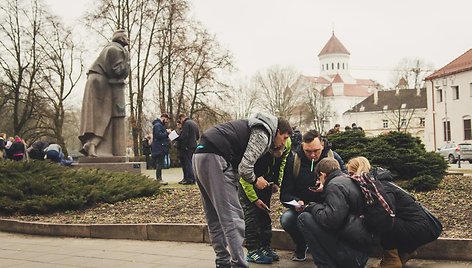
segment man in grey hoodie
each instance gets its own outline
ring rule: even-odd
[[[292,133],[292,128],[287,120],[268,115],[258,114],[254,117],[246,120],[237,120],[224,123],[213,127],[204,132],[201,138],[193,157],[193,167],[199,189],[201,193],[202,201],[208,225],[209,233],[216,256],[216,267],[249,267],[243,252],[244,228],[243,212],[239,200],[238,195],[239,177],[253,184],[259,189],[264,189],[270,185],[263,177],[256,177],[254,173],[254,165],[258,159],[266,153],[270,148],[274,149],[283,146]]]

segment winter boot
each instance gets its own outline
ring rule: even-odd
[[[417,255],[417,251],[414,251],[410,253],[406,252],[401,252],[400,250],[399,255],[400,259],[403,266],[405,265],[407,261],[416,257]]]
[[[382,259],[379,265],[373,267],[380,268],[400,268],[402,267],[402,263],[399,256],[398,251],[397,249],[393,249],[391,250],[384,250],[383,253]]]

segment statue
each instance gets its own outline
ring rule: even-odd
[[[128,77],[130,69],[129,62],[129,52],[125,47],[129,45],[129,40],[124,30],[118,30],[113,34],[112,41],[104,48],[87,73],[87,80],[84,93],[81,115],[80,134],[79,138],[82,144],[82,149],[79,151],[86,156],[95,157],[102,156],[106,157],[126,155],[125,124],[125,79]]]

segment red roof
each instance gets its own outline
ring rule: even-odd
[[[339,74],[340,73],[336,74],[336,75],[333,80],[332,83],[344,83],[344,82],[343,80]]]
[[[370,92],[368,87],[362,85],[352,84],[344,84],[344,90],[343,94],[344,96],[363,97],[367,97],[371,95],[372,93]],[[332,85],[331,85],[322,90],[322,94],[325,96],[334,96]]]
[[[472,49],[469,49],[469,50],[448,64],[442,68],[425,78],[425,80],[430,80],[441,77],[471,70],[472,70]]]
[[[346,54],[350,55],[349,51],[344,47],[344,46],[337,38],[334,34],[334,30],[333,33],[331,37],[326,44],[319,54],[318,56],[321,56],[327,54]]]

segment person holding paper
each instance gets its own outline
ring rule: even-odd
[[[311,130],[303,134],[301,148],[287,159],[284,175],[281,188],[280,201],[289,209],[281,216],[280,221],[283,228],[292,238],[296,246],[292,259],[294,261],[306,261],[307,244],[297,225],[297,217],[303,210],[304,206],[310,202],[322,202],[320,185],[317,184],[317,178],[314,171],[320,160],[329,157],[336,159],[341,167],[342,171],[348,173],[343,161],[337,153],[331,150],[331,144],[325,139],[315,130]],[[287,202],[291,202],[298,205],[288,205]]]
[[[162,170],[164,167],[164,157],[168,154],[169,150],[169,139],[168,134],[171,132],[164,127],[170,121],[170,117],[167,113],[163,113],[160,118],[153,121],[153,129],[152,150],[151,154],[156,166],[156,180],[162,184],[167,185],[168,183],[163,181],[162,176]]]
[[[291,151],[291,140],[287,139],[284,146],[272,149],[263,156],[259,158],[254,166],[254,172],[257,177],[261,176],[269,182],[270,186],[260,190],[250,183],[241,178],[240,181],[241,186],[239,190],[240,200],[244,212],[245,230],[245,245],[248,251],[246,258],[247,261],[262,264],[268,264],[279,260],[279,255],[271,248],[272,230],[272,222],[270,216],[270,201],[273,193],[277,193],[282,180],[286,160]]]
[[[200,137],[199,128],[196,122],[189,118],[184,114],[180,114],[178,121],[181,125],[181,130],[180,134],[177,139],[177,147],[182,168],[183,172],[183,179],[178,183],[184,185],[191,184],[195,184],[195,177],[192,168],[192,156],[195,149],[198,141]]]
[[[245,227],[241,205],[239,201],[238,188],[240,178],[254,185],[259,189],[263,189],[271,185],[262,177],[257,177],[254,173],[254,166],[257,160],[271,149],[283,146],[291,134],[292,128],[287,120],[273,116],[259,113],[249,119],[235,120],[217,125],[207,130],[203,133],[193,156],[193,167],[200,193],[207,222],[211,241],[216,257],[215,263],[217,267],[248,267],[243,248],[244,233]]]

